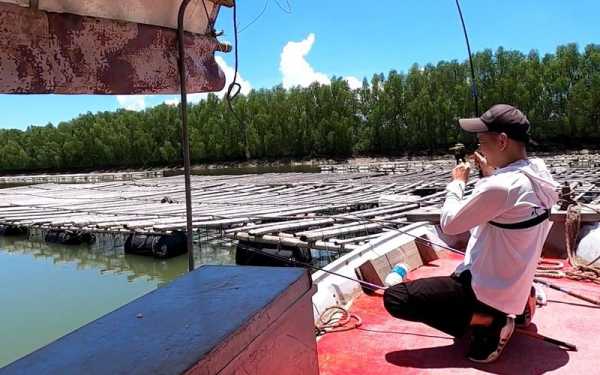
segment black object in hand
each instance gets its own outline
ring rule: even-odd
[[[456,144],[448,150],[453,151],[456,162],[458,166],[458,164],[466,162],[466,154],[467,154],[465,145],[461,143],[456,143]]]

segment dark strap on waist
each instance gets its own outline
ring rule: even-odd
[[[488,223],[494,226],[505,229],[524,229],[532,227],[537,225],[548,219],[550,217],[551,211],[550,209],[545,209],[544,213],[531,219],[522,222],[514,223],[499,223],[491,221]]]

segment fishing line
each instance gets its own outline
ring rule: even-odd
[[[239,30],[239,32],[240,34],[248,28],[262,17],[266,10],[268,6],[269,0],[266,0],[262,9],[260,13],[251,21]]]
[[[387,289],[387,287],[371,283],[344,275],[331,271],[325,269],[314,265],[283,256],[278,255],[254,248],[242,245],[238,243],[237,246],[245,250],[258,254],[270,257],[274,259],[286,262],[292,265],[298,265],[307,268],[309,268],[344,278],[358,283],[369,289],[374,291]]]

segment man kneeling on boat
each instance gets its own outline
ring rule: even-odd
[[[441,212],[440,225],[445,233],[453,235],[471,231],[464,260],[451,276],[425,278],[398,284],[387,289],[384,295],[384,304],[389,313],[401,319],[422,322],[458,338],[468,331],[473,334],[467,357],[476,362],[492,362],[499,357],[515,328],[515,317],[522,318],[531,293],[533,279],[542,248],[551,226],[548,220],[550,209],[558,200],[558,187],[541,159],[527,159],[526,144],[529,140],[529,120],[517,109],[508,105],[495,105],[479,118],[458,120],[462,130],[476,133],[480,147],[471,159],[480,170],[483,177],[478,181],[471,195],[463,198],[470,171],[469,163],[460,164],[452,170],[452,180],[447,187],[446,199]]]

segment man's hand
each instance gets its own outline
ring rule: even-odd
[[[475,152],[474,154],[470,156],[470,159],[481,172],[481,176],[486,177],[492,175],[494,171],[494,168],[488,165],[487,160],[485,157],[478,152]]]
[[[468,181],[470,172],[470,165],[468,162],[464,162],[457,165],[452,171],[452,176],[453,180],[458,181],[456,180],[461,181],[465,183],[465,185]]]

